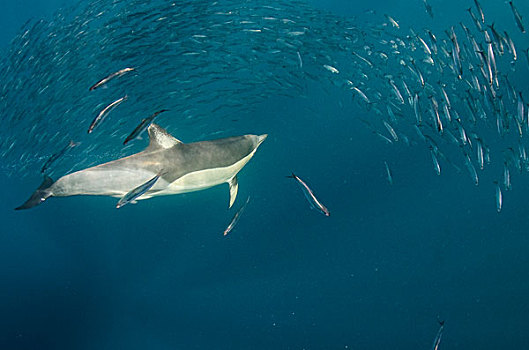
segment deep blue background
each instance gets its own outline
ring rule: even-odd
[[[270,136],[239,176],[239,206],[248,194],[253,197],[237,227],[227,238],[221,234],[234,212],[227,212],[228,186],[190,194],[154,199],[113,211],[115,199],[78,197],[52,200],[29,212],[12,211],[40,181],[38,174],[22,179],[0,176],[2,225],[0,240],[0,349],[334,349],[429,348],[438,329],[437,316],[446,321],[441,349],[504,349],[529,347],[529,233],[527,200],[529,189],[527,177],[513,175],[513,191],[505,193],[504,211],[496,213],[493,186],[474,186],[468,176],[447,168],[440,177],[433,172],[428,150],[405,146],[389,147],[373,137],[350,112],[336,103],[346,96],[328,94],[305,100],[269,100],[248,132],[270,132]],[[427,18],[421,1],[361,3],[313,0],[314,5],[343,14],[361,14],[368,6],[420,27],[430,25],[444,28],[458,21],[472,3],[430,1],[437,16],[433,23]],[[6,24],[0,42],[4,48],[27,18],[50,16],[64,1],[45,1],[26,1],[23,7],[13,1],[0,4],[1,22]],[[309,183],[331,212],[330,219],[310,210],[296,184],[283,176],[294,170]],[[511,24],[511,33],[516,30],[508,7],[498,1],[494,18]],[[395,173],[393,187],[385,179],[384,159]],[[266,115],[282,115],[272,127],[266,123]],[[529,4],[517,5],[529,18]]]

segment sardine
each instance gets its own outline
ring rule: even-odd
[[[225,236],[232,231],[239,221],[241,216],[245,209],[250,199],[249,195],[246,201],[234,215],[232,219],[229,224],[224,231],[223,234]]]
[[[438,350],[441,340],[444,328],[444,321],[438,321],[440,325],[440,327],[437,333],[433,343],[432,350]]]
[[[513,60],[516,61],[518,56],[517,55],[517,51],[515,45],[513,41],[510,37],[506,31],[505,30],[504,34],[506,41],[507,39],[508,45],[513,56]]]
[[[525,33],[525,29],[522,20],[522,18],[518,11],[516,7],[514,6],[513,1],[509,1],[509,4],[513,13],[516,23],[518,27],[522,33]]]
[[[116,77],[122,76],[124,74],[128,72],[133,71],[136,69],[134,68],[125,68],[115,72],[100,80],[89,88],[89,91],[91,91],[97,88],[106,83],[112,79]]]
[[[503,181],[503,185],[504,187],[507,191],[511,189],[511,183],[510,172],[506,162],[504,164]]]
[[[396,28],[400,28],[400,27],[397,21],[395,20],[390,16],[386,14],[385,15],[385,16],[391,24],[392,26]]]
[[[474,183],[477,187],[479,184],[479,180],[477,172],[473,164],[469,155],[467,154],[465,158],[465,164]]]
[[[126,94],[125,96],[115,101],[108,105],[102,110],[97,115],[92,122],[87,132],[89,134],[93,131],[95,127],[101,123],[108,114],[111,111],[120,104],[127,99],[127,98]]]
[[[297,51],[298,65],[301,70],[303,67],[303,61],[301,55],[299,51]]]
[[[476,17],[472,11],[473,10],[469,7],[467,10],[469,13],[475,25],[478,30],[478,31],[482,32],[483,30],[481,23]]]
[[[56,161],[60,158],[70,149],[75,147],[79,145],[81,143],[77,143],[71,140],[68,145],[66,145],[63,149],[56,153],[51,156],[48,159],[44,164],[41,169],[41,173],[43,173]]]
[[[401,93],[398,88],[392,80],[389,80],[389,84],[390,84],[393,90],[395,96],[398,100],[400,104],[405,104],[404,98],[403,97]]]
[[[395,142],[397,142],[399,139],[397,134],[394,129],[388,122],[384,120],[383,123],[386,128],[391,135]]]
[[[388,184],[393,185],[393,180],[392,173],[387,162],[385,161],[384,161],[386,172]]]
[[[339,70],[332,66],[328,65],[323,65],[323,67],[332,73],[337,74],[339,73]]]
[[[426,11],[431,18],[433,19],[434,17],[433,11],[431,5],[426,1],[428,0],[423,0],[423,1]]]
[[[478,11],[478,13],[480,17],[482,23],[485,23],[484,13],[478,0],[474,0],[474,2]]]
[[[286,177],[291,178],[296,180],[300,186],[305,196],[311,207],[311,209],[315,209],[317,210],[326,216],[330,216],[330,212],[329,211],[316,197],[313,192],[305,182],[293,173],[292,174],[292,175]]]
[[[423,46],[425,53],[429,55],[430,56],[432,56],[432,53],[429,47],[425,41],[419,36],[417,34],[417,37],[419,41]]]
[[[420,109],[419,101],[419,97],[418,94],[415,94],[413,101],[413,107],[416,119],[416,123],[417,125],[421,125],[422,123],[422,117]]]
[[[363,91],[358,88],[354,86],[351,88],[358,93],[357,94],[367,103],[370,104],[371,102],[368,97],[367,97]]]
[[[124,195],[118,202],[116,206],[118,209],[129,203],[133,201],[145,193],[150,189],[151,189],[156,182],[160,177],[162,173],[159,173],[151,179],[137,187],[133,189]]]
[[[437,175],[440,175],[441,173],[441,169],[439,161],[436,153],[436,149],[435,148],[430,146],[430,149],[433,163],[434,169]]]
[[[495,194],[497,213],[501,212],[502,206],[502,194],[500,186],[498,182],[496,181],[494,181],[495,187]]]
[[[168,111],[164,109],[161,110],[156,112],[149,117],[142,120],[141,122],[125,140],[122,145],[125,145],[130,141],[138,137],[141,133],[147,129],[157,115],[166,111]]]

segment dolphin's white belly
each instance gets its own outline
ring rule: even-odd
[[[256,150],[255,150],[235,163],[227,167],[215,168],[211,168],[189,173],[179,178],[167,186],[164,190],[153,193],[148,193],[138,198],[139,199],[146,199],[156,196],[176,194],[197,191],[205,189],[228,182],[231,179],[240,171],[253,156]]]

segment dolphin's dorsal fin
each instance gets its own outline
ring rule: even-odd
[[[164,129],[158,125],[153,122],[148,128],[148,132],[150,140],[150,143],[148,147],[149,150],[159,149],[160,148],[167,149],[183,142],[175,138],[171,135]]]
[[[229,180],[230,198],[229,208],[231,208],[236,198],[238,190],[238,181],[236,176],[235,176]]]

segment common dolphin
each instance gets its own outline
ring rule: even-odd
[[[248,135],[191,143],[183,143],[159,126],[153,123],[148,128],[150,143],[146,149],[138,153],[63,176],[55,182],[47,176],[41,185],[25,203],[15,209],[18,210],[31,208],[43,202],[50,197],[60,197],[78,195],[103,195],[115,197],[122,197],[130,191],[148,181],[158,174],[162,174],[151,188],[137,199],[146,199],[156,196],[178,194],[206,189],[227,182],[230,190],[230,208],[234,203],[238,189],[237,174],[252,157],[267,135]]]

